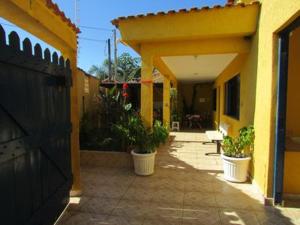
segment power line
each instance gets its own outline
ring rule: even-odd
[[[97,27],[83,26],[79,26],[79,27],[89,29],[99,30],[103,31],[112,32],[115,30],[111,29]],[[18,26],[11,24],[4,23],[0,23],[2,25],[14,27],[20,28]],[[113,36],[113,35],[114,34],[110,35]]]
[[[102,43],[107,41],[106,40],[92,39],[91,38],[79,37],[79,39],[84,40],[98,42]]]
[[[104,28],[98,27],[84,26],[78,26],[81,28],[89,29],[98,30],[102,31],[113,32],[113,29]]]

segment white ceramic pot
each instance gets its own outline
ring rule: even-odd
[[[152,153],[143,154],[135,153],[133,149],[131,152],[131,153],[133,157],[135,173],[138,175],[146,176],[154,173],[154,168],[156,151]]]
[[[226,156],[222,154],[221,156],[223,161],[224,174],[224,178],[229,181],[234,182],[245,182],[247,179],[248,175],[248,171],[249,163],[251,159],[251,157],[241,158],[235,158]]]

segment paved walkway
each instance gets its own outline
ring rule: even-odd
[[[259,194],[251,184],[240,184],[230,183],[223,180],[222,167],[220,157],[212,155],[206,157],[204,153],[216,151],[216,146],[212,144],[203,145],[202,142],[206,140],[205,134],[180,132],[171,134],[176,136],[170,146],[162,147],[157,154],[155,174],[149,177],[141,177],[134,175],[132,169],[122,169],[98,167],[88,167],[82,168],[82,175],[84,190],[84,194],[81,200],[74,198],[58,224],[63,225],[167,225],[225,225],[229,224],[266,225],[283,225],[300,224],[300,208],[282,208],[264,207]]]

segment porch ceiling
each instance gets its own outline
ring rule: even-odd
[[[139,53],[141,52],[142,45],[152,43],[163,43],[189,41],[197,41],[205,39],[239,38],[253,35],[256,30],[258,16],[260,4],[256,2],[249,4],[243,4],[220,6],[212,8],[207,7],[200,9],[194,8],[190,10],[170,11],[166,13],[160,12],[156,14],[151,14],[125,17],[121,17],[111,22],[118,27],[121,33],[122,38],[122,42],[130,46]]]
[[[174,56],[162,57],[162,60],[171,71],[174,75],[178,81],[187,82],[207,82],[215,80],[220,73],[228,66],[237,55],[235,52],[231,54],[218,54],[202,55],[180,56]]]

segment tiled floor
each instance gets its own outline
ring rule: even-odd
[[[74,198],[58,224],[63,225],[98,225],[102,224],[111,225],[213,225],[241,224],[254,225],[283,225],[300,224],[300,208],[282,208],[264,207],[260,196],[251,184],[237,184],[224,181],[222,175],[222,167],[220,157],[215,155],[205,156],[205,153],[216,151],[216,146],[212,144],[202,145],[206,139],[205,134],[179,132],[181,133],[173,133],[174,139],[170,146],[166,146],[159,149],[156,160],[156,170],[154,175],[147,177],[136,176],[131,169],[122,169],[98,167],[88,167],[82,168],[82,175],[84,191],[84,195],[79,199]]]

